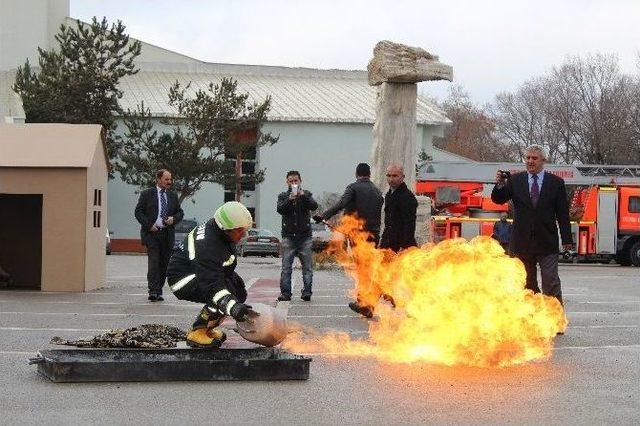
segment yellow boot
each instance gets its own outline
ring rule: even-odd
[[[186,339],[187,346],[201,348],[219,348],[226,339],[226,334],[218,328],[214,328],[210,329],[206,328],[197,328],[188,332]]]

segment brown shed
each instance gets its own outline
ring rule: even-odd
[[[105,246],[107,218],[107,161],[101,137],[101,125],[45,124],[0,124],[0,266],[11,275],[12,287],[38,289],[45,291],[62,291],[83,292],[103,286],[105,281]]]

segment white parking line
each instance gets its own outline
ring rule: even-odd
[[[567,311],[564,313],[569,314],[612,314],[631,313],[640,313],[640,311],[634,311],[636,310],[632,311]]]
[[[635,277],[632,275],[601,275],[603,276],[598,275],[578,276],[576,276],[572,275],[572,276],[567,278],[572,280],[575,279],[611,279],[616,278],[614,279],[625,278],[631,278]]]
[[[152,314],[116,313],[81,313],[67,312],[57,313],[35,312],[0,312],[0,315],[23,315],[27,314],[32,316],[35,315],[44,316],[67,315],[79,316],[100,317],[171,317],[184,318],[184,315],[162,314]]]
[[[604,346],[565,346],[557,347],[553,348],[554,351],[559,350],[577,350],[598,349],[617,349],[621,348],[628,349],[640,349],[640,345],[606,345]]]
[[[599,350],[606,349],[604,350],[615,349],[640,349],[640,345],[609,345],[605,346],[578,346],[556,347],[552,351],[573,350]],[[298,355],[315,356],[321,357],[323,356],[340,357],[345,355],[337,352],[299,352]],[[42,349],[35,349],[32,351],[0,351],[0,355],[18,355],[22,356],[27,355],[34,355]]]
[[[351,317],[358,318],[361,316],[349,315],[290,315],[289,318],[346,318]],[[589,312],[571,311],[567,311],[566,314],[568,315],[589,313],[594,314],[620,314],[624,312],[617,311],[595,311]],[[623,311],[626,313],[640,313],[640,311]]]
[[[193,303],[185,302],[187,303],[153,303],[153,304],[149,302],[145,303],[137,303],[115,302],[97,302],[75,301],[31,301],[30,299],[29,304],[36,304],[38,303],[43,304],[50,304],[57,305],[55,304],[68,305],[76,304],[85,305],[92,305],[107,306],[114,305],[126,307],[135,306],[151,306],[174,307],[180,307],[193,308]],[[5,300],[0,300],[0,303],[11,303],[15,304],[17,301]]]
[[[143,276],[110,276],[109,275],[108,280],[113,280],[132,279],[138,279],[142,280],[146,279],[146,276],[142,275]]]
[[[18,327],[0,327],[0,331],[49,331],[72,332],[103,332],[108,330],[106,329],[92,329],[70,328],[40,328]]]
[[[248,290],[260,279],[258,278],[253,278],[245,282],[245,289]]]
[[[357,315],[289,315],[288,318],[361,318],[361,316]]]
[[[569,324],[568,328],[573,329],[596,329],[617,328],[640,328],[640,325],[589,325],[583,326],[573,325]]]
[[[592,350],[601,349],[640,349],[640,345],[612,345],[608,346],[577,346],[557,347],[553,348],[554,351],[561,350],[587,350],[594,349]],[[317,356],[321,357],[323,356],[340,357],[344,355],[338,352],[298,352],[299,355],[313,356]]]

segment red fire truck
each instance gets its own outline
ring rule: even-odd
[[[640,266],[640,166],[566,165],[546,164],[545,170],[563,178],[572,196],[570,205],[571,223],[577,255],[581,259],[608,262],[614,259],[622,265]],[[493,225],[502,211],[508,211],[508,205],[496,205],[489,199],[497,169],[515,173],[525,170],[525,165],[518,163],[473,163],[451,162],[428,162],[419,166],[415,193],[430,196],[437,211],[444,212],[433,216],[433,234],[436,240],[460,237],[469,239],[479,235],[492,235]]]

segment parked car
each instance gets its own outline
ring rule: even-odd
[[[328,247],[329,243],[332,239],[337,239],[342,240],[344,239],[343,235],[337,232],[333,232],[330,228],[323,223],[311,223],[312,235],[312,250],[315,252],[320,252]]]
[[[177,224],[176,224],[174,228],[175,234],[174,249],[180,248],[182,244],[184,239],[190,231],[198,225],[197,219],[184,219]]]
[[[271,231],[264,229],[254,229],[256,228],[247,230],[247,235],[238,243],[237,247],[238,255],[244,257],[250,254],[255,254],[263,256],[271,255],[278,258],[280,254],[280,240]]]

